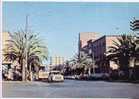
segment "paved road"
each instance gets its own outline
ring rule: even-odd
[[[24,97],[35,98],[33,97],[40,98],[71,98],[94,98],[125,98],[129,97],[132,99],[139,99],[139,84],[123,83],[115,83],[100,81],[80,81],[70,80],[66,80],[62,83],[54,83],[36,82],[15,82],[5,82],[1,83],[3,84],[2,88],[3,94],[2,92],[3,97]]]

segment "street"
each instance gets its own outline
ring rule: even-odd
[[[38,82],[16,82],[12,81],[8,82],[9,81],[3,81],[2,85],[3,83],[2,89],[3,93],[2,94],[4,98],[7,97],[22,97],[27,98],[25,97],[32,98],[70,98],[125,98],[138,99],[139,97],[139,84],[123,83],[110,82],[98,81],[86,81],[68,80],[63,81],[65,82],[60,83],[56,83]]]

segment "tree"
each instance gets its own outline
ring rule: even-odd
[[[85,70],[88,70],[88,74],[91,74],[91,68],[93,64],[91,63],[93,63],[91,57],[85,53],[83,52],[79,54],[81,55],[79,56],[80,55],[75,55],[73,60],[72,61],[76,67],[76,69],[80,69],[81,71],[80,72],[84,74]]]
[[[130,58],[129,63],[130,61],[130,66],[133,67],[135,66],[135,62],[139,54],[139,49],[137,40],[139,40],[135,38],[137,37],[131,36],[129,39],[130,43],[129,50]]]
[[[127,74],[128,72],[128,68],[129,70],[130,64],[131,62],[136,63],[134,62],[135,58],[138,56],[137,52],[138,54],[138,49],[133,36],[129,35],[122,35],[122,36],[117,38],[118,41],[116,42],[117,41],[113,41],[113,46],[110,46],[109,48],[109,52],[108,50],[109,55],[106,57],[110,58],[108,59],[111,60],[118,64],[121,70],[125,71],[126,75],[129,75]]]
[[[18,59],[18,61],[21,67],[22,71],[22,80],[25,80],[26,79],[25,72],[26,70],[30,72],[35,71],[33,72],[38,72],[38,69],[37,69],[43,61],[47,59],[47,53],[48,55],[47,47],[43,45],[42,41],[39,39],[38,34],[30,33],[25,33],[25,32],[21,30],[22,31],[15,32],[12,34],[11,32],[10,35],[11,39],[7,41],[8,43],[6,45],[6,49],[5,47],[4,52],[5,60],[15,61],[14,60]],[[25,71],[25,65],[27,61],[27,67]],[[34,68],[36,69],[33,69]]]

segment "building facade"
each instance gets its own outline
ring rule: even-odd
[[[2,35],[2,63],[5,64],[12,64],[9,62],[4,60],[4,49],[6,48],[6,44],[8,44],[7,40],[8,40],[12,39],[10,38],[10,34],[7,32],[3,32]]]
[[[88,40],[86,45],[81,48],[80,51],[82,51],[86,53],[92,57],[94,58],[95,62],[96,68],[100,70],[98,71],[105,72],[109,72],[109,68],[113,69],[117,69],[119,67],[113,62],[107,61],[106,58],[106,54],[107,56],[106,52],[108,51],[109,47],[113,45],[113,41],[117,41],[117,38],[121,36],[117,35],[105,35],[107,36],[103,36],[97,39],[93,40],[92,39]]]
[[[95,40],[98,38],[98,33],[90,32],[81,32],[83,33],[79,33],[79,43],[81,48],[83,48],[86,44],[87,46],[87,42],[90,40],[94,41]]]
[[[65,62],[64,57],[60,56],[52,56],[54,57],[50,57],[50,63],[48,67],[48,71],[55,70],[62,70],[64,66],[64,60]]]
[[[89,40],[94,41],[98,38],[98,33],[92,32],[81,32],[80,34],[79,32],[79,36],[78,49],[78,54],[80,55],[81,52],[85,50],[83,49],[87,49],[85,48],[88,47],[88,41],[91,41]]]
[[[54,56],[56,57],[50,57],[50,65],[54,66],[63,65],[64,63],[64,57],[58,56]]]
[[[119,67],[117,65],[111,62],[109,62],[106,60],[106,56],[109,48],[111,46],[113,46],[113,41],[117,41],[117,38],[121,36],[115,35],[106,35],[108,36],[103,36],[91,43],[91,49],[93,53],[91,54],[94,54],[94,58],[96,62],[96,64],[100,69],[100,71],[107,72],[109,71],[109,67],[113,69],[117,69]]]

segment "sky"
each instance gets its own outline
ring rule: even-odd
[[[78,50],[78,37],[80,32],[94,32],[99,33],[100,36],[107,35],[113,35],[127,33],[131,33],[130,26],[130,21],[133,20],[133,17],[139,19],[139,3],[109,3],[85,2],[72,2],[68,3],[60,2],[4,2],[3,5],[3,31],[6,31],[15,32],[21,29],[25,29],[25,21],[26,15],[29,15],[28,21],[30,30],[36,33],[39,33],[39,35],[42,39],[48,48],[49,52],[49,56],[62,56],[66,59],[72,58],[74,55]]]

